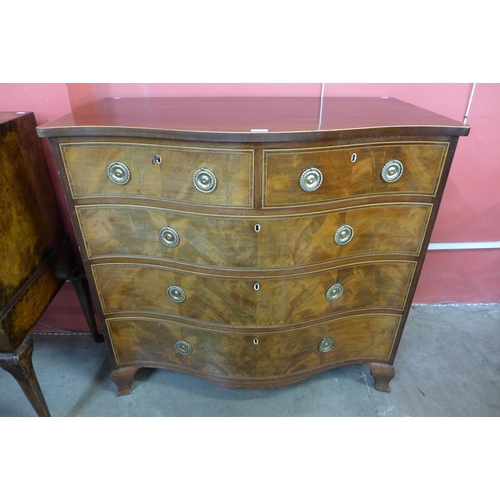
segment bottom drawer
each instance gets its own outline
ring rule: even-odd
[[[173,322],[153,319],[131,318],[107,319],[107,325],[117,365],[134,365],[164,368],[195,374],[203,378],[251,379],[281,377],[314,371],[352,362],[372,360],[387,361],[390,357],[401,316],[384,314],[370,314],[338,319],[318,325],[279,333],[232,333],[196,328]],[[324,348],[331,347],[322,339],[333,339],[335,346],[326,352],[320,351],[320,345]]]

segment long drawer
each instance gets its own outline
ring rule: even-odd
[[[217,324],[273,326],[298,323],[340,312],[373,308],[389,308],[403,310],[417,263],[402,261],[378,261],[328,269],[321,272],[298,275],[293,274],[270,277],[264,273],[250,277],[211,275],[179,271],[165,267],[128,264],[100,264],[91,266],[104,313],[141,312],[159,313]]]
[[[332,147],[291,149],[287,150],[264,150],[264,160],[263,207],[281,207],[318,204],[357,197],[390,194],[418,194],[430,196],[436,195],[448,148],[448,143],[430,142],[426,143],[382,143]]]
[[[65,143],[60,145],[61,153],[68,178],[69,187],[74,198],[101,196],[122,196],[144,198],[156,198],[198,204],[250,208],[253,204],[253,150],[204,148],[170,147],[153,144],[134,144],[111,142],[97,143]]]
[[[376,360],[387,361],[390,357],[396,333],[401,319],[399,315],[387,315],[370,314],[335,320],[311,327],[293,330],[286,333],[231,333],[192,327],[175,322],[136,318],[116,318],[107,320],[111,343],[118,365],[132,364],[168,368],[180,367],[201,374],[233,378],[276,377],[298,373],[351,361]]]
[[[407,203],[403,204],[378,204],[314,215],[252,218],[224,217],[205,214],[189,214],[145,207],[106,205],[76,206],[76,211],[84,237],[87,253],[90,259],[108,256],[144,256],[209,266],[244,268],[277,268],[313,264],[347,257],[379,255],[389,253],[417,256],[421,249],[432,205]],[[339,239],[347,225],[353,231],[350,241]]]

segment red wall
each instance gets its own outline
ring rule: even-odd
[[[496,138],[500,136],[500,84],[476,84],[467,122],[471,127],[470,136],[460,139],[431,242],[500,242],[500,151],[496,146]],[[0,84],[0,111],[33,111],[39,124],[66,114],[79,105],[106,97],[117,96],[251,96],[255,95],[314,96],[320,98],[322,84],[77,84]],[[429,250],[415,297],[415,303],[496,303],[500,302],[500,249],[477,250]],[[324,84],[324,96],[392,96],[463,122],[473,85],[469,84]],[[66,330],[88,330],[71,286],[67,283],[40,322]],[[48,148],[45,144],[53,176],[55,172]],[[39,324],[36,330],[43,330]]]

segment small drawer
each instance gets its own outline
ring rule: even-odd
[[[309,327],[281,333],[230,333],[191,327],[175,322],[139,318],[109,319],[107,321],[112,346],[118,365],[137,364],[145,366],[179,369],[213,377],[247,379],[270,378],[303,373],[349,362],[374,360],[389,361],[401,316],[371,314],[340,319]]]
[[[113,143],[62,143],[60,148],[73,198],[100,196],[114,196],[144,198],[157,198],[194,204],[242,207],[251,208],[253,204],[253,150],[212,149],[162,146],[158,145]]]
[[[247,218],[215,216],[189,214],[145,207],[106,205],[92,205],[75,207],[84,239],[87,254],[90,259],[109,256],[145,256],[208,266],[236,268],[286,268],[320,263],[347,257],[377,255],[389,253],[416,256],[420,251],[432,206],[428,204],[376,204],[367,206],[322,214],[302,216]],[[335,238],[345,225],[352,228],[353,236],[346,244],[336,243]]]
[[[187,318],[207,323],[246,326],[275,326],[298,323],[346,311],[382,308],[390,308],[400,311],[404,309],[415,268],[415,262],[397,261],[378,261],[328,269],[324,271],[300,275],[292,274],[270,278],[263,275],[251,277],[232,277],[183,272],[157,266],[117,264],[100,264],[91,266],[104,313],[130,313],[147,312]]]
[[[353,198],[390,194],[419,194],[429,196],[436,196],[448,148],[448,143],[436,142],[427,143],[383,143],[333,147],[280,150],[265,150],[263,154],[264,164],[263,207],[284,207],[302,205],[312,205]]]

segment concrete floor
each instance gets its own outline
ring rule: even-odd
[[[115,385],[109,379],[111,368],[104,344],[96,344],[89,335],[73,335],[35,334],[33,361],[37,375],[51,413],[55,417],[135,416],[204,417],[313,417],[395,417],[412,416],[459,417],[487,417],[500,416],[500,305],[476,305],[472,306],[413,306],[411,310],[395,363],[396,376],[391,383],[391,394],[374,391],[373,379],[364,365],[352,365],[328,371],[292,386],[276,389],[251,390],[222,388],[195,378],[165,370],[142,369],[138,372],[130,396],[116,397]],[[7,372],[0,370],[0,416],[9,417],[36,416],[15,380]]]

